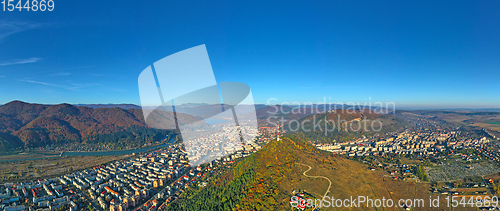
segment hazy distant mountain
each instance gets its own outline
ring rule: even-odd
[[[461,108],[457,108],[455,109],[437,109],[435,110],[444,111],[476,111],[493,112],[500,112],[500,108],[487,108],[473,109]]]
[[[131,109],[141,109],[141,107],[137,105],[131,104],[75,104],[75,106],[82,106],[92,108],[114,108]]]
[[[112,144],[124,144],[128,145],[136,142],[136,145],[155,141],[160,138],[163,138],[172,131],[161,130],[150,128],[145,124],[142,110],[134,109],[125,109],[117,107],[109,108],[99,108],[95,109],[85,106],[76,106],[68,104],[50,105],[32,104],[19,101],[14,101],[0,106],[0,150],[3,148],[11,148],[20,146],[29,147],[35,147],[53,144],[80,143],[80,142],[91,143],[108,142]],[[179,113],[178,118],[188,121],[197,121],[194,117]]]

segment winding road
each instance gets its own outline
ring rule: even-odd
[[[322,178],[328,180],[329,184],[329,186],[323,197],[323,198],[329,193],[332,183],[330,179],[326,177],[322,176],[310,176],[305,174],[312,169],[312,167],[308,165],[299,163],[295,163],[297,164],[309,167],[309,169],[303,172],[303,175],[310,178]]]

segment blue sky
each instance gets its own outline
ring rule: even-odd
[[[0,12],[0,104],[15,100],[42,103],[140,103],[137,78],[141,71],[159,59],[182,50],[202,44],[206,45],[217,81],[235,81],[250,84],[256,103],[265,103],[271,98],[277,98],[276,102],[322,102],[326,96],[327,102],[395,102],[399,107],[430,108],[500,108],[500,1],[272,1],[129,1],[121,3],[114,1],[69,1],[55,0],[55,10],[51,12]]]

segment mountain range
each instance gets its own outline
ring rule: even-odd
[[[143,144],[157,141],[175,131],[171,130],[161,130],[148,127],[153,122],[162,120],[149,118],[150,124],[146,124],[141,107],[133,104],[79,104],[75,105],[67,104],[47,105],[14,101],[0,106],[0,151],[18,148],[28,148],[70,144],[105,144],[123,147],[137,147]],[[314,118],[321,119],[339,117],[348,121],[362,116],[361,110],[353,110],[353,115],[340,115],[342,110],[337,109],[336,112],[325,112],[324,108],[329,108],[320,105],[310,106],[274,105],[268,106],[260,104],[256,105],[243,105],[242,109],[247,110],[249,114],[255,109],[259,125],[274,124],[277,120],[298,121],[306,127],[311,127],[310,120]],[[187,104],[176,106],[177,118],[184,122],[197,122],[201,119],[207,118],[222,106],[227,109],[227,105]],[[391,116],[380,114],[364,115],[367,120],[384,119],[384,126],[391,125],[391,129],[401,126],[400,121]],[[351,137],[352,131],[338,131],[325,138],[334,140],[338,137]],[[174,114],[167,109],[154,110],[165,114],[157,115],[173,123]],[[316,136],[315,132],[305,133],[303,138],[307,140]],[[165,128],[176,128],[171,125]],[[366,134],[362,132],[356,135]]]
[[[83,143],[87,144],[104,143],[116,144],[121,143],[131,146],[139,146],[142,144],[151,143],[162,139],[174,131],[153,129],[148,127],[144,120],[142,110],[132,108],[126,109],[117,107],[107,108],[92,108],[85,106],[76,106],[68,104],[48,105],[26,103],[19,101],[14,101],[0,106],[0,150],[6,150],[19,147],[29,148],[36,147],[41,147],[49,145],[59,145],[75,143]],[[194,117],[180,114],[177,118],[186,119],[186,121],[197,121]]]

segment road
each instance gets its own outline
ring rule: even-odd
[[[308,165],[299,163],[295,163],[297,164],[309,167],[309,169],[303,172],[303,175],[310,178],[321,178],[326,179],[329,183],[329,184],[328,188],[323,197],[323,198],[329,193],[332,183],[330,179],[326,177],[322,176],[310,176],[306,174],[306,173],[312,169],[312,167]]]

